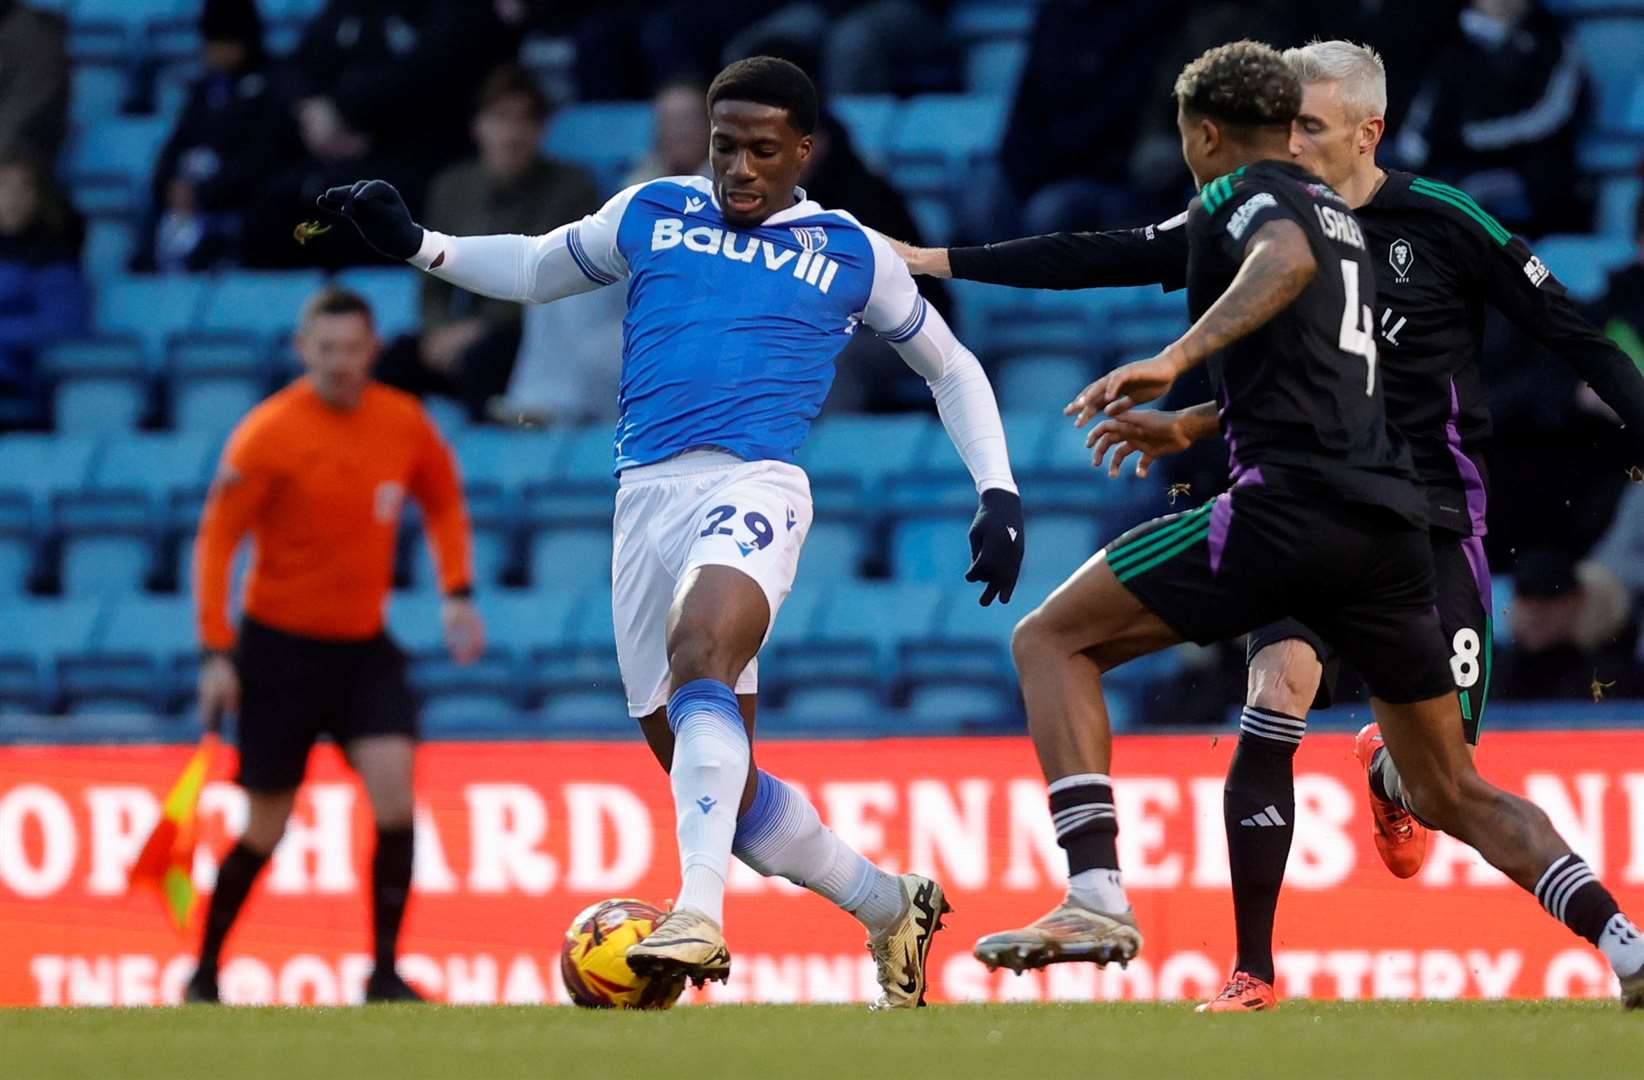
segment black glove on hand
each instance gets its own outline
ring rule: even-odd
[[[973,561],[965,576],[966,581],[986,583],[979,602],[986,607],[997,596],[1002,604],[1009,602],[1017,582],[1024,553],[1024,521],[1020,495],[996,488],[982,491],[979,507],[968,534]]]
[[[416,254],[421,247],[424,230],[413,221],[398,191],[388,181],[368,180],[329,189],[317,198],[317,205],[352,222],[366,242],[377,251],[393,259],[405,260]]]

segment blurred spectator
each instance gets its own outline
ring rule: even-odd
[[[1627,487],[1620,500],[1611,526],[1592,551],[1592,557],[1614,573],[1637,597],[1644,598],[1644,486],[1636,483]]]
[[[1563,41],[1561,23],[1532,9],[1531,0],[1475,0],[1459,15],[1459,35],[1435,55],[1392,147],[1415,170],[1459,185],[1514,230],[1539,235],[1551,232],[1584,230],[1590,220],[1588,206],[1577,195],[1576,135],[1586,104],[1585,79],[1578,54]]]
[[[775,55],[793,62],[815,75],[817,84],[825,94],[913,94],[957,90],[959,83],[959,57],[944,28],[943,19],[949,4],[943,0],[804,0],[782,6],[731,38],[721,58],[725,64],[754,55]]]
[[[1155,84],[1161,44],[1179,37],[1190,6],[1181,0],[1161,0],[1145,5],[1111,4],[1090,0],[1050,0],[1039,9],[1030,40],[1029,53],[1006,126],[996,176],[975,176],[962,209],[967,234],[977,241],[1071,229],[1115,228],[1152,216],[1160,188],[1186,195],[1178,138],[1166,165],[1152,169],[1141,185],[1133,184],[1131,154],[1142,133],[1164,123],[1168,97],[1158,99]]]
[[[825,208],[847,211],[868,227],[892,237],[919,245],[925,242],[900,192],[888,181],[870,170],[855,150],[848,129],[824,108],[813,136],[813,151],[800,177],[807,196]],[[838,375],[827,407],[837,411],[896,411],[931,408],[930,397],[922,379],[904,364],[889,345],[872,333],[856,333],[837,361]],[[941,281],[933,277],[915,278],[921,293],[949,320],[953,315],[951,296]]]
[[[727,42],[736,34],[772,11],[770,0],[624,0],[538,0],[538,24],[572,31],[576,44],[576,81],[583,100],[642,99],[651,97],[660,88],[683,77],[699,77],[703,72],[717,71]],[[566,19],[567,12],[582,11],[579,18]]]
[[[78,265],[82,225],[40,164],[28,154],[13,152],[0,157],[0,427],[35,426],[45,421],[46,412],[42,387],[36,371],[37,352],[42,346],[83,331],[87,317],[87,293]]]
[[[652,102],[653,127],[652,148],[624,180],[625,187],[668,176],[699,175],[706,177],[712,175],[707,158],[710,129],[706,104],[706,87],[693,79],[683,78],[672,81],[659,90]]]
[[[206,0],[199,19],[203,72],[192,82],[178,125],[162,150],[153,174],[153,213],[137,263],[138,268],[172,272],[200,270],[238,259],[243,221],[260,183],[297,159],[300,153],[287,95],[264,50],[262,23],[254,0]]]
[[[541,156],[539,149],[550,106],[530,77],[518,66],[508,65],[493,72],[483,85],[471,129],[479,157],[447,168],[434,179],[421,222],[429,228],[458,235],[541,234],[599,208],[594,180],[579,167]],[[476,420],[485,417],[488,402],[506,389],[520,343],[520,304],[487,299],[426,275],[422,276],[421,335],[400,338],[385,353],[378,370],[379,380],[417,394],[440,393],[462,401]]]
[[[323,242],[300,250],[291,242],[291,227],[313,213],[314,198],[330,186],[364,177],[379,177],[395,184],[415,214],[421,212],[429,180],[442,167],[469,154],[468,115],[473,96],[486,74],[515,50],[514,32],[503,17],[517,14],[511,5],[470,0],[330,0],[306,28],[291,59],[296,83],[295,121],[308,160],[271,183],[259,212],[254,257],[259,264],[278,266],[321,259],[333,265],[381,261],[355,235],[339,229]]]
[[[1636,249],[1634,262],[1610,272],[1604,294],[1593,306],[1594,320],[1639,367],[1644,368],[1644,196],[1637,203],[1634,233]]]
[[[1496,656],[1494,678],[1497,691],[1504,698],[1530,700],[1603,697],[1644,698],[1644,675],[1631,652],[1637,629],[1630,625],[1630,601],[1625,587],[1607,568],[1596,562],[1577,563],[1562,551],[1543,549],[1523,554],[1514,570],[1514,598],[1511,613],[1512,641]]]
[[[15,0],[0,0],[0,154],[26,150],[40,161],[55,162],[66,136],[71,71],[66,51],[67,27],[61,14],[35,10]]]

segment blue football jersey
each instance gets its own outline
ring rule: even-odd
[[[750,230],[726,225],[707,179],[675,176],[621,191],[596,213],[555,232],[582,275],[593,285],[613,285],[626,277],[627,294],[615,459],[615,471],[656,462],[694,448],[717,448],[747,460],[792,461],[832,384],[836,357],[862,323],[893,341],[905,341],[919,332],[928,312],[905,266],[882,238],[842,211],[827,211],[798,192],[801,201]]]

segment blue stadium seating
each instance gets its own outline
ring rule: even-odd
[[[97,218],[88,223],[82,261],[84,270],[94,284],[108,280],[125,271],[136,248],[137,237],[133,226],[123,218]]]
[[[53,385],[53,414],[55,427],[59,432],[91,434],[134,429],[140,424],[150,407],[150,378],[140,347],[133,339],[86,339],[56,343],[45,350],[40,359],[40,369]]]
[[[270,338],[284,334],[291,329],[304,302],[324,285],[324,277],[318,272],[227,271],[219,275],[211,282],[198,323],[200,328],[209,331],[244,331]]]
[[[345,270],[336,276],[336,284],[360,292],[372,305],[379,336],[386,341],[417,330],[420,322],[419,308],[420,276],[415,270],[393,267],[367,267]]]
[[[131,215],[143,205],[151,168],[159,149],[170,133],[170,119],[158,116],[104,118],[85,126],[74,138],[68,156],[65,172],[76,206],[88,216]]]
[[[116,600],[99,630],[80,650],[69,652],[60,659],[58,671],[62,694],[71,706],[105,708],[111,701],[159,712],[169,711],[181,694],[181,674],[191,672],[198,645],[195,639],[193,606],[187,597],[128,596]]]
[[[814,520],[806,538],[799,566],[800,578],[816,581],[846,580],[857,577],[861,573],[866,555],[865,546],[865,528],[860,521],[846,516],[832,515],[827,520]]]
[[[1018,355],[1002,364],[994,381],[1001,410],[1027,412],[1050,409],[1069,400],[1096,376],[1089,357],[1073,354]]]
[[[97,330],[106,335],[129,335],[141,342],[150,363],[157,366],[163,357],[168,339],[193,325],[206,291],[205,279],[195,276],[179,277],[119,277],[97,288],[94,319]]]
[[[87,649],[102,618],[102,604],[85,600],[31,600],[15,601],[6,619],[0,621],[0,700],[38,711],[52,711],[58,704],[58,689],[55,666],[56,657]]]
[[[1644,56],[1644,17],[1622,17],[1586,18],[1572,28],[1575,42],[1593,82],[1597,100],[1597,119],[1600,130],[1622,130],[1634,90],[1640,80],[1639,56]]]
[[[75,66],[72,77],[70,105],[70,119],[77,124],[86,124],[117,113],[127,92],[126,72],[121,66],[82,63]]]
[[[569,105],[555,113],[545,136],[544,149],[551,155],[583,165],[594,173],[603,192],[615,192],[623,175],[649,150],[653,123],[650,105],[636,102],[596,102]]]
[[[545,530],[533,536],[530,543],[529,575],[533,587],[541,589],[579,589],[587,585],[608,584],[611,572],[612,540],[610,528],[597,526]]]
[[[899,111],[892,128],[888,156],[899,186],[912,193],[949,193],[958,187],[968,166],[996,153],[1009,103],[997,95],[927,95],[910,100]]]
[[[857,153],[872,167],[882,171],[888,162],[890,135],[898,106],[896,99],[888,95],[855,95],[836,98],[827,106],[848,130]]]
[[[1027,45],[1007,38],[979,42],[966,53],[966,85],[971,93],[1000,95],[1008,97],[1013,96],[1027,58]]]
[[[1608,271],[1624,265],[1634,259],[1636,244],[1629,235],[1612,236],[1560,235],[1545,237],[1535,245],[1535,252],[1564,284],[1573,296],[1583,301],[1595,300],[1603,291]]]

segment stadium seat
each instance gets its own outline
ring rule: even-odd
[[[628,740],[634,737],[637,730],[635,722],[628,717],[626,702],[622,689],[618,686],[590,689],[567,689],[554,693],[537,713],[532,714],[526,723],[534,722],[533,726],[538,733],[563,738],[567,737]]]
[[[818,735],[838,734],[842,724],[859,725],[865,720],[877,727],[881,726],[886,700],[870,686],[838,685],[814,685],[796,688],[785,698],[782,712],[790,727],[809,727]]]
[[[531,587],[536,590],[558,589],[579,590],[585,586],[609,586],[611,574],[612,540],[610,527],[578,527],[540,531],[532,536],[530,542],[529,569]]]
[[[928,637],[941,601],[941,587],[923,582],[831,582],[807,638],[786,653],[783,663],[784,676],[800,686],[818,682],[849,683],[881,687],[894,670],[893,661],[900,643]]]
[[[208,286],[199,324],[205,331],[247,331],[270,340],[287,333],[295,326],[302,304],[325,284],[323,276],[317,271],[227,271],[217,276]]]
[[[77,530],[62,539],[60,579],[63,592],[70,597],[124,595],[142,591],[155,569],[156,535],[150,526],[133,524],[124,526],[106,525]]]
[[[913,514],[896,522],[891,545],[890,566],[896,580],[938,582],[962,577],[970,562],[968,534],[971,515],[937,514]]]
[[[471,541],[475,589],[486,590],[498,588],[516,570],[517,556],[514,540],[514,530],[505,522],[471,517]],[[411,587],[421,591],[439,591],[439,576],[433,553],[419,522],[408,513],[408,535],[406,542],[411,546]]]
[[[613,511],[616,482],[613,472],[613,433],[609,424],[600,423],[565,431],[556,457],[549,461],[539,460],[536,454],[521,457],[515,464],[530,474],[519,478],[525,524],[530,528],[571,523],[609,523]],[[543,451],[552,449],[549,443],[542,443]]]
[[[1026,38],[1032,29],[1038,0],[961,0],[954,4],[948,16],[948,31],[954,38],[965,42],[982,41],[1001,38]]]
[[[1027,57],[1027,45],[1023,42],[1006,39],[980,41],[967,49],[965,65],[967,89],[974,94],[990,94],[1013,98]]]
[[[900,109],[891,133],[889,158],[899,187],[910,193],[947,194],[956,187],[965,168],[996,153],[1010,101],[998,95],[926,95],[912,99]]]
[[[170,133],[170,119],[163,117],[106,117],[83,127],[72,141],[64,171],[78,209],[87,216],[130,215],[140,210],[147,199],[144,195],[153,163],[161,146]]]
[[[524,489],[529,485],[542,485],[550,500],[554,485],[547,483],[554,474],[555,464],[564,451],[567,435],[561,430],[527,431],[489,426],[469,426],[453,433],[450,439],[471,514],[492,516],[501,519],[512,518],[521,513]]]
[[[862,498],[892,473],[911,470],[919,463],[934,434],[935,424],[923,415],[880,416],[838,415],[819,419],[798,453],[798,462],[808,473],[818,504],[830,513],[853,509]]]
[[[73,435],[9,434],[0,437],[0,499],[9,496],[29,500],[42,521],[53,497],[59,493],[78,490],[89,478],[99,442],[89,436]]]
[[[1613,236],[1557,235],[1545,237],[1534,245],[1534,251],[1578,300],[1590,302],[1602,294],[1609,271],[1624,265],[1634,258],[1636,244],[1630,236],[1623,234]]]
[[[88,649],[103,616],[100,602],[78,599],[52,600],[19,600],[9,609],[7,618],[0,620],[0,700],[38,711],[51,711],[57,706],[56,656]]]
[[[62,342],[45,349],[40,360],[40,369],[53,384],[53,412],[56,430],[67,433],[96,434],[137,428],[150,409],[150,381],[139,344],[131,338],[93,339]]]
[[[1014,724],[1020,714],[1020,707],[1007,681],[989,682],[976,681],[966,684],[943,683],[922,685],[914,688],[908,696],[905,708],[911,718],[927,722],[919,726],[943,726],[966,731],[994,729]]]
[[[1599,131],[1614,131],[1624,128],[1625,115],[1640,77],[1639,57],[1644,55],[1644,17],[1618,16],[1584,19],[1576,23],[1572,31],[1576,45],[1591,79],[1597,100],[1596,118]]]
[[[1019,355],[1002,363],[993,381],[1001,410],[1007,412],[1016,411],[1025,413],[1052,408],[1069,400],[1095,376],[1092,364],[1086,356],[1075,354]]]
[[[422,276],[414,270],[395,267],[362,267],[346,270],[338,274],[335,281],[338,285],[359,292],[372,306],[379,336],[386,341],[407,333],[415,333],[420,326],[419,298]]]
[[[83,650],[68,652],[60,658],[58,669],[61,691],[71,708],[77,703],[86,708],[104,706],[112,701],[162,712],[170,710],[180,692],[180,674],[190,669],[197,650],[192,603],[187,597],[126,596],[116,599],[103,626]]]
[[[593,585],[577,591],[577,598],[560,640],[534,651],[529,659],[528,676],[532,696],[550,695],[575,691],[621,692],[620,674],[617,665],[609,585]]]
[[[113,64],[80,63],[74,67],[71,81],[70,119],[77,125],[84,125],[118,113],[127,91],[125,70],[121,67]]]
[[[205,290],[204,281],[197,276],[152,277],[123,276],[100,285],[97,290],[95,309],[96,326],[101,333],[111,335],[131,335],[141,342],[150,363],[157,366],[164,353],[168,339],[192,325],[201,306]]]
[[[855,95],[836,98],[827,106],[850,133],[852,143],[859,154],[874,170],[883,172],[888,160],[890,135],[898,105],[897,100],[889,95]]]
[[[0,596],[9,598],[22,595],[28,590],[36,569],[38,541],[31,507],[25,500],[14,499],[0,501]]]
[[[827,520],[813,522],[805,541],[799,565],[800,580],[827,581],[854,579],[861,574],[865,556],[865,529],[861,521],[836,515]]]
[[[507,694],[479,692],[439,694],[423,702],[420,708],[421,736],[426,739],[447,740],[492,738],[510,734],[524,735],[524,731],[517,731],[520,710]]]
[[[137,245],[135,231],[129,222],[120,218],[101,218],[88,223],[81,265],[94,284],[109,280],[126,271]]]
[[[653,123],[650,104],[641,102],[587,102],[568,105],[555,113],[546,132],[543,148],[550,155],[580,164],[594,172],[603,192],[612,192],[619,186],[622,175],[650,149]]]
[[[576,615],[580,599],[576,593],[559,590],[507,592],[485,590],[476,593],[476,602],[485,625],[488,639],[517,657],[524,658],[536,650],[550,648],[563,642],[571,619]]]
[[[1641,193],[1644,189],[1644,178],[1636,176],[1620,176],[1601,179],[1594,231],[1600,235],[1619,236],[1631,235],[1635,227]],[[1644,90],[1638,95],[1640,108],[1644,110]]]

